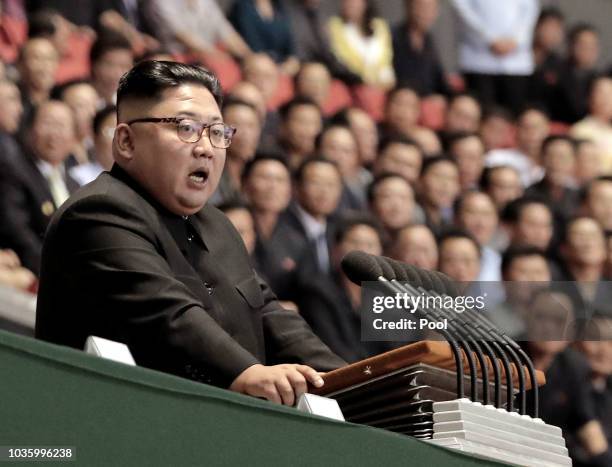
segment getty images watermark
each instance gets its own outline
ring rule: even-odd
[[[601,282],[587,285],[569,282],[476,282],[468,284],[457,284],[458,293],[451,295],[423,290],[418,285],[407,282],[389,285],[378,282],[362,282],[362,301],[360,310],[362,337],[363,341],[391,341],[412,342],[424,339],[443,339],[444,332],[456,334],[457,329],[492,328],[516,340],[531,341],[612,340],[612,282]],[[591,291],[587,297],[585,291]]]

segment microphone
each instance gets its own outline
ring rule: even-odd
[[[525,381],[523,369],[523,363],[527,368],[532,390],[534,413],[534,417],[537,418],[539,410],[539,393],[535,369],[533,363],[529,357],[519,345],[511,338],[504,333],[498,330],[492,322],[484,315],[468,308],[466,315],[469,315],[473,320],[470,325],[479,330],[490,338],[493,344],[500,345],[507,351],[517,368],[521,406],[519,411],[522,415],[526,414],[526,400]],[[445,295],[456,295],[456,287],[451,278],[441,272],[437,272],[420,270],[438,279],[438,291]],[[507,376],[511,375],[509,367],[507,367],[501,354],[501,356]],[[513,398],[509,398],[509,411],[513,411],[512,402]],[[511,382],[508,387],[512,388]]]
[[[437,307],[433,309],[436,313],[433,317],[446,319],[450,328],[460,336],[460,340],[465,344],[467,348],[473,347],[482,369],[483,379],[483,404],[489,405],[489,383],[488,366],[481,348],[484,347],[487,354],[494,365],[498,364],[491,350],[484,342],[478,342],[474,339],[474,335],[469,330],[465,330],[446,310]],[[415,274],[411,274],[410,268],[404,268],[402,264],[390,258],[381,257],[394,271],[396,280],[405,283],[400,285],[412,295],[431,295],[422,287],[417,286],[417,288],[406,282],[412,282],[420,285],[419,277]],[[476,388],[477,382],[477,374],[475,366],[470,368],[471,374],[471,388],[473,395],[473,400],[477,400]],[[499,375],[499,367],[495,373],[495,386],[499,387],[500,376]],[[497,407],[501,406],[499,399]],[[471,344],[467,345],[466,339]]]
[[[383,270],[375,257],[364,252],[360,251],[351,251],[341,260],[341,266],[343,271],[351,281],[360,286],[362,282],[369,281],[380,283],[389,293],[396,294],[402,291],[384,277]],[[457,370],[457,398],[460,399],[464,398],[464,383],[463,360],[461,354],[461,349],[452,335],[445,330],[439,330],[441,335],[446,339],[450,346],[454,357]],[[464,351],[465,355],[471,355],[470,352]],[[416,311],[421,315],[420,311]]]

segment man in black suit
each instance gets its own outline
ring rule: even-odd
[[[324,382],[313,368],[329,370],[345,364],[318,339],[299,315],[283,310],[266,284],[255,274],[240,236],[223,213],[207,203],[219,181],[234,129],[224,124],[220,113],[221,89],[215,76],[198,67],[169,62],[147,61],[139,63],[121,79],[118,94],[118,121],[113,144],[115,164],[110,173],[104,173],[70,199],[53,219],[45,243],[37,313],[36,336],[48,341],[80,348],[90,334],[126,343],[139,364],[292,406],[298,395],[306,390],[307,382],[320,387]]]
[[[68,175],[66,164],[75,140],[75,127],[72,112],[67,105],[59,101],[48,101],[36,107],[29,135],[29,146],[23,154],[15,145],[16,153],[10,156],[0,158],[0,237],[0,244],[15,251],[24,266],[38,275],[43,237],[48,224],[54,212],[68,197],[70,193],[78,188],[78,184]]]

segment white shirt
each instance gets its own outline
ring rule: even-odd
[[[537,0],[451,0],[459,19],[459,62],[461,70],[465,72],[484,74],[517,75],[532,75],[534,68],[532,45],[533,30],[539,11],[539,6]],[[489,46],[493,41],[502,38],[510,38],[517,42],[517,48],[512,52],[503,56],[494,55]]]
[[[47,180],[49,189],[55,204],[58,209],[69,197],[69,193],[65,181],[66,172],[63,164],[56,166],[54,166],[44,160],[38,159],[36,162],[37,167],[46,180]]]

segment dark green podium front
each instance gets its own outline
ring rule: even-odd
[[[360,465],[385,466],[462,466],[491,465],[491,463],[395,434],[363,426],[338,422],[300,413],[295,410],[146,369],[127,366],[87,355],[81,352],[0,331],[0,446],[76,446],[76,460],[59,465],[110,466],[297,466],[355,466]]]

